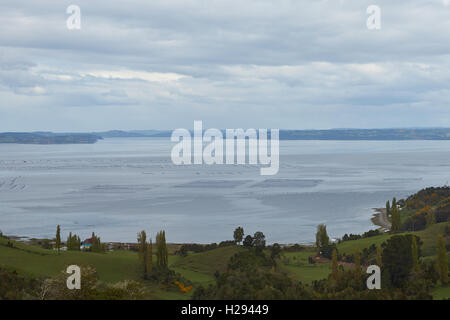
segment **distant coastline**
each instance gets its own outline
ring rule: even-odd
[[[394,128],[392,129],[339,129],[317,130],[288,130],[280,129],[279,134],[280,140],[369,140],[378,140],[382,141],[393,140],[450,140],[450,128]],[[166,130],[138,130],[126,131],[115,130],[111,131],[93,133],[105,138],[136,137],[171,137],[172,131]],[[222,130],[224,134],[226,132]]]
[[[0,143],[19,144],[92,144],[96,142],[100,139],[103,139],[100,136],[92,134],[60,134],[48,132],[19,133],[13,132],[8,132],[4,133],[0,133]]]
[[[394,128],[392,129],[339,129],[317,130],[279,130],[279,136],[280,140],[325,140],[348,141],[364,140],[371,141],[421,140],[450,140],[450,128]],[[82,133],[64,133],[42,132],[8,132],[0,133],[0,143],[41,144],[62,144],[95,143],[100,139],[111,138],[134,138],[145,137],[154,138],[171,137],[172,130],[131,130],[127,131],[117,130],[110,131]]]

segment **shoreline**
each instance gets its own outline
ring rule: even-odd
[[[391,225],[386,215],[386,208],[372,208],[373,211],[375,211],[370,219],[373,225],[380,227],[384,233],[385,232],[390,231]],[[37,241],[47,240],[52,242],[54,239],[44,238],[36,238],[27,236],[9,235],[3,234],[3,236],[12,240],[16,241],[30,244]],[[117,248],[122,249],[129,250],[137,246],[137,242],[106,241],[107,242],[103,242],[108,246]],[[195,244],[207,246],[211,243],[197,243],[187,242],[185,243],[166,243],[169,245],[179,247],[183,245]],[[296,244],[307,247],[314,245],[311,241],[307,243],[280,243],[279,245],[283,247],[286,246],[291,246]],[[336,239],[332,238],[333,243]]]
[[[391,227],[391,223],[390,223],[386,213],[386,208],[372,208],[373,212],[374,210],[375,212],[372,217],[371,220],[373,224],[380,227],[384,232],[389,231],[390,231]]]
[[[386,214],[386,208],[371,208],[375,212],[370,219],[373,225],[377,226],[381,228],[383,232],[388,232],[391,228],[391,224]],[[9,235],[3,234],[3,236],[15,241],[26,243],[33,243],[31,242],[46,240],[53,241],[53,239],[43,238],[36,238],[27,236]],[[137,242],[106,241],[105,244],[107,245],[129,250],[134,247],[137,246]],[[187,244],[207,245],[211,243],[197,243],[187,242],[185,243],[167,243],[173,246],[179,246]],[[312,241],[307,243],[294,243],[307,247],[313,245]],[[279,246],[290,246],[295,245],[292,243],[280,243]]]

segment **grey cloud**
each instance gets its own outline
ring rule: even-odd
[[[135,129],[189,127],[194,119],[201,119],[216,127],[272,127],[289,128],[370,127],[440,125],[450,118],[448,83],[450,79],[450,36],[448,21],[450,6],[445,7],[441,0],[377,1],[382,10],[382,30],[368,31],[366,25],[368,0],[316,1],[199,1],[166,0],[117,2],[78,0],[82,13],[82,30],[66,30],[66,8],[72,1],[49,1],[6,0],[0,3],[0,18],[3,22],[0,33],[0,125],[6,130],[56,130],[65,121],[71,130]],[[32,122],[17,111],[25,107],[35,114]],[[67,115],[65,107],[70,107],[70,120]]]

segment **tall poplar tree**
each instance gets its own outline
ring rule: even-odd
[[[380,243],[377,247],[376,254],[376,262],[379,268],[380,267],[381,269],[382,265],[382,248]]]
[[[163,268],[167,268],[168,264],[168,254],[165,236],[165,231],[161,230],[157,235],[156,238],[156,244],[157,250],[156,254],[157,260],[157,264],[158,266]]]
[[[399,208],[398,210],[397,206],[393,206],[391,210],[391,230],[395,232],[400,231],[401,227],[401,218]]]
[[[437,267],[440,279],[443,285],[448,283],[448,261],[447,252],[444,239],[442,235],[438,235],[438,248],[437,263]]]
[[[147,267],[146,269],[147,273],[147,277],[151,277],[152,274],[153,264],[152,240],[150,236],[149,242],[147,246]]]
[[[144,279],[147,279],[148,272],[147,271],[148,264],[147,263],[148,256],[147,239],[146,233],[143,229],[140,233],[139,232],[137,237],[138,247],[138,252],[139,260],[143,270],[143,273]]]
[[[414,271],[418,271],[419,269],[419,263],[418,248],[416,238],[415,236],[412,236],[411,242],[412,258],[412,266]]]
[[[59,255],[60,252],[61,242],[61,234],[60,225],[57,225],[57,228],[55,241],[55,245]]]
[[[317,226],[316,239],[316,245],[319,249],[320,250],[325,247],[329,245],[329,237],[327,233],[326,226],[325,224],[320,224]]]
[[[391,211],[389,199],[386,203],[386,216],[389,217],[391,212],[389,211]]]
[[[73,237],[71,232],[69,232],[69,235],[67,239],[66,244],[67,250],[72,250],[73,246]]]

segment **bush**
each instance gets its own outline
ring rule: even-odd
[[[282,248],[282,251],[287,252],[298,252],[306,250],[306,246],[304,246],[297,244],[292,245],[294,246],[286,246]]]
[[[322,247],[321,251],[321,255],[326,258],[329,259],[333,258],[332,257],[332,253],[335,248],[337,252],[336,244],[329,244],[329,245]]]
[[[18,275],[17,271],[11,271],[4,269],[0,268],[0,300],[9,300],[28,299],[35,295],[38,288],[38,282],[35,280],[30,280]]]

